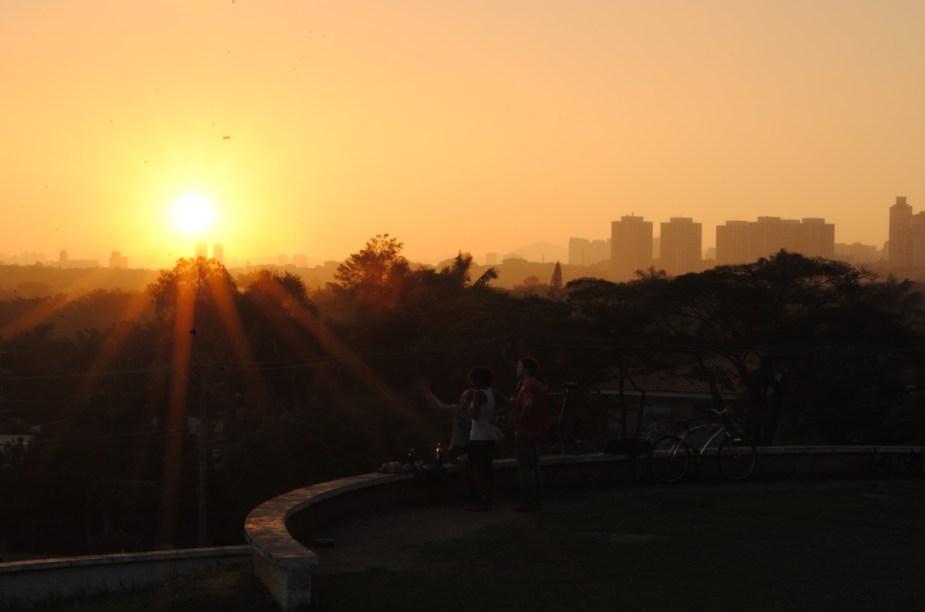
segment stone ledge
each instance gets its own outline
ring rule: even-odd
[[[287,522],[310,506],[320,503],[336,495],[341,495],[369,487],[413,478],[413,474],[390,474],[370,473],[356,476],[347,477],[294,490],[265,502],[250,512],[245,520],[245,536],[255,552],[269,560],[277,561],[285,566],[313,565],[317,563],[317,556],[293,538],[288,529]]]
[[[758,447],[758,455],[774,455],[801,454],[805,455],[828,454],[851,454],[862,455],[876,452],[886,454],[906,454],[912,451],[921,452],[925,447],[910,445],[857,445],[855,446],[780,446]]]
[[[233,565],[243,565],[252,555],[251,546],[238,546],[191,549],[48,559],[8,563],[0,563],[0,609],[23,609],[67,598],[115,592],[152,585],[177,576]]]
[[[206,560],[219,559],[225,557],[239,557],[251,553],[251,547],[247,545],[212,547],[131,553],[52,558],[14,562],[0,563],[0,575],[31,571],[81,567],[99,567],[111,564],[137,564],[153,562],[157,563],[165,561]]]
[[[300,523],[312,518],[310,508],[331,498],[390,483],[414,479],[413,474],[393,474],[370,473],[338,479],[294,490],[267,501],[250,512],[245,521],[245,537],[252,549],[255,576],[264,584],[281,610],[290,610],[309,605],[311,598],[311,568],[318,564],[318,556],[300,542],[290,529],[290,522],[298,517]]]

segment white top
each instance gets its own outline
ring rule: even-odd
[[[473,418],[470,433],[470,440],[496,440],[495,431],[492,422],[495,410],[495,400],[493,391],[490,389],[480,389],[483,396],[487,398],[485,402],[479,408],[478,418]]]

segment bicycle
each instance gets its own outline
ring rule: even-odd
[[[692,463],[703,464],[706,451],[718,437],[720,441],[716,452],[717,466],[720,474],[729,480],[738,481],[747,479],[754,471],[757,461],[757,450],[755,446],[733,430],[728,409],[717,410],[711,408],[710,411],[721,419],[721,423],[711,423],[696,425],[686,422],[684,431],[678,435],[668,434],[661,436],[653,443],[649,456],[649,467],[653,477],[668,484],[679,481],[688,473]],[[709,434],[704,443],[699,447],[691,445],[691,433],[707,429]]]

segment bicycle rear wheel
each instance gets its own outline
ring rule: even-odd
[[[754,445],[740,437],[730,435],[725,438],[720,445],[717,454],[718,467],[720,472],[725,478],[735,481],[743,480],[749,477],[754,470],[757,462],[757,451]]]
[[[656,479],[666,483],[671,483],[679,481],[686,475],[691,463],[691,451],[687,443],[678,436],[666,435],[657,439],[652,446],[649,456],[649,470]]]

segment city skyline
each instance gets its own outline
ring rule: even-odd
[[[539,260],[570,260],[574,240],[581,240],[596,244],[606,240],[606,245],[599,244],[596,249],[599,253],[605,250],[614,258],[610,242],[615,221],[611,221],[610,235],[605,238],[569,236],[564,244],[550,241],[535,241],[529,244],[504,250],[473,255],[479,262],[491,264],[504,257],[524,257],[523,250],[535,251],[548,246],[548,258],[544,253]],[[841,246],[861,247],[884,251],[889,243],[890,234],[895,233],[894,211],[900,204],[911,212],[912,208],[906,196],[895,196],[896,204],[890,208],[889,233],[881,242],[872,244],[838,241],[835,232],[836,224],[827,222],[825,218],[807,217],[789,219],[768,215],[756,217],[759,224],[770,222],[797,223],[822,223],[829,227],[830,243]],[[237,256],[230,260],[239,265],[288,264],[290,259],[302,267],[312,266],[347,259],[349,253],[338,259],[315,260],[303,252],[280,252],[275,254],[264,254],[254,257]],[[212,243],[199,239],[189,239],[187,243],[187,250],[172,254],[165,264],[139,267],[171,267],[175,260],[182,257],[210,256],[208,251],[214,247],[219,254],[216,258],[224,262],[224,243],[218,240]],[[729,231],[736,226],[753,225],[757,222],[741,219],[726,219],[714,228],[714,232],[708,232],[709,240],[701,232],[699,239],[701,258],[712,259],[707,253],[715,251],[723,231]],[[26,251],[22,254],[0,252],[0,262],[31,264],[37,262],[63,261],[68,259],[68,249],[59,249],[56,260],[39,251]],[[680,223],[688,222],[702,229],[703,224],[690,217],[672,217],[668,222],[648,219],[641,215],[637,217],[652,225],[660,227],[661,232],[652,234],[655,244],[653,259],[658,257],[658,243],[664,232]],[[748,249],[749,256],[720,256],[718,263],[742,263],[755,259],[754,253],[764,254],[767,248]],[[116,249],[99,258],[100,262],[117,256],[121,262],[118,267],[124,267],[127,255]],[[812,256],[830,257],[835,254],[829,250],[803,249],[796,247],[796,251],[805,251]],[[456,254],[446,253],[437,258],[428,260],[415,260],[419,263],[434,265],[451,258]],[[67,267],[78,267],[95,261],[91,258],[71,262]],[[922,212],[915,217],[917,227],[925,227]],[[685,271],[698,271],[698,266],[684,265],[680,267]],[[797,243],[785,241],[781,242],[786,248]],[[596,259],[581,265],[591,265],[600,259]],[[637,215],[625,215],[621,218],[633,218]],[[471,252],[462,247],[461,252]],[[590,247],[576,247],[583,250]],[[771,239],[772,244],[777,239]],[[690,254],[684,257],[690,259]]]
[[[610,222],[634,213],[657,222],[686,216],[711,229],[731,219],[815,217],[836,225],[838,242],[882,245],[888,234],[888,218],[872,213],[899,192],[913,203],[925,201],[917,146],[925,137],[924,39],[916,26],[925,21],[925,5],[894,0],[883,3],[802,3],[670,0],[653,6],[626,1],[568,4],[512,0],[454,5],[413,0],[391,4],[362,0],[330,4],[195,1],[137,4],[42,1],[0,4],[0,77],[11,94],[0,100],[0,166],[4,253],[69,251],[73,258],[105,260],[118,249],[140,265],[162,268],[189,251],[189,244],[221,242],[241,260],[302,253],[311,261],[342,260],[376,234],[388,233],[405,243],[408,259],[433,262],[463,250],[480,257],[540,240],[564,246],[570,236],[606,237]],[[214,213],[207,223],[171,215],[180,202],[209,202]],[[703,248],[714,246],[712,232],[704,231]]]
[[[477,260],[489,263],[492,256],[522,256],[521,249],[533,249],[542,243],[551,247],[550,254],[552,259],[561,258],[563,254],[571,251],[573,240],[584,240],[592,242],[610,241],[609,235],[605,238],[568,236],[565,243],[546,241],[536,241],[530,244],[507,249],[499,252],[473,253]],[[291,257],[306,265],[309,261],[315,264],[346,259],[349,253],[339,259],[313,260],[305,252],[265,254],[254,257],[238,257],[235,261],[240,262],[252,260],[257,264],[274,263],[283,263],[281,259]],[[0,263],[6,258],[7,262],[32,264],[38,261],[53,261],[47,254],[40,251],[27,250],[20,254],[0,252]],[[202,255],[203,244],[218,247],[220,255],[216,258],[224,261],[224,245],[219,239],[212,243],[199,239],[191,239],[187,241],[187,249],[176,254],[176,258]],[[714,227],[715,231],[708,234],[711,239],[704,240],[702,234],[700,252],[704,258],[709,258],[706,253],[716,248],[716,238],[722,227],[732,224],[753,223],[744,219],[728,219]],[[704,225],[689,217],[672,217],[669,222],[654,220],[662,230],[657,234],[652,235],[656,241],[676,222],[695,222],[696,227]],[[756,218],[760,221],[777,219],[786,222],[827,221],[814,217],[803,217],[799,219],[784,219],[774,216],[767,215]],[[889,234],[881,242],[872,244],[862,244],[866,247],[875,247],[882,250],[889,243]],[[434,264],[456,255],[447,253],[438,258],[419,262],[427,264]],[[834,236],[834,223],[826,223],[833,226],[833,240],[835,244],[854,245],[863,245],[859,242],[839,242]],[[911,210],[907,196],[896,196],[897,205],[900,201]],[[59,249],[57,259],[67,259],[67,249]],[[109,254],[123,256],[120,249],[116,249]],[[829,253],[810,251],[816,254],[826,257]],[[890,232],[894,231],[891,218]],[[606,251],[610,253],[610,247],[606,245]],[[916,221],[921,227],[923,221]],[[100,256],[101,261],[108,256]],[[172,262],[168,261],[166,266],[170,266]],[[599,245],[598,250],[605,248]],[[459,249],[465,252],[470,252],[465,249]],[[893,206],[891,211],[897,207]]]
[[[890,242],[885,240],[882,249],[876,245],[836,242],[835,225],[822,218],[785,219],[767,216],[751,221],[731,219],[714,228],[714,246],[704,247],[702,224],[689,217],[673,217],[668,221],[657,222],[660,232],[655,234],[656,223],[641,216],[626,215],[611,223],[611,235],[606,239],[569,236],[567,247],[545,242],[537,242],[500,253],[490,252],[473,258],[480,264],[494,265],[509,257],[542,262],[558,261],[574,265],[591,266],[603,261],[621,262],[626,258],[626,247],[635,253],[632,262],[624,262],[627,268],[614,274],[624,280],[632,277],[633,271],[657,263],[671,274],[699,271],[712,259],[716,265],[746,263],[774,253],[781,248],[813,257],[834,258],[849,256],[853,251],[865,262],[875,261],[871,254],[885,253]],[[914,223],[920,237],[925,230],[925,210],[915,215],[905,196],[896,196],[896,203],[889,208],[891,237],[899,231],[908,233]],[[307,267],[328,264],[342,260],[310,261],[305,253],[279,253],[254,262],[231,258],[232,265],[293,265]],[[199,241],[190,246],[192,250],[178,256],[214,258],[226,264],[224,243]],[[0,263],[53,263],[44,254],[28,252],[19,257],[0,253]],[[71,260],[66,249],[58,251],[57,262],[68,268],[101,265],[95,260]],[[128,255],[114,249],[109,256],[110,267],[127,268]],[[640,231],[646,235],[643,246],[617,247],[615,238],[619,233],[624,241],[635,242]],[[896,209],[904,210],[902,229],[897,231]],[[639,228],[620,233],[625,222],[634,222]],[[892,263],[911,265],[893,252]],[[448,255],[439,262],[414,262],[425,265],[442,263],[452,258]]]

